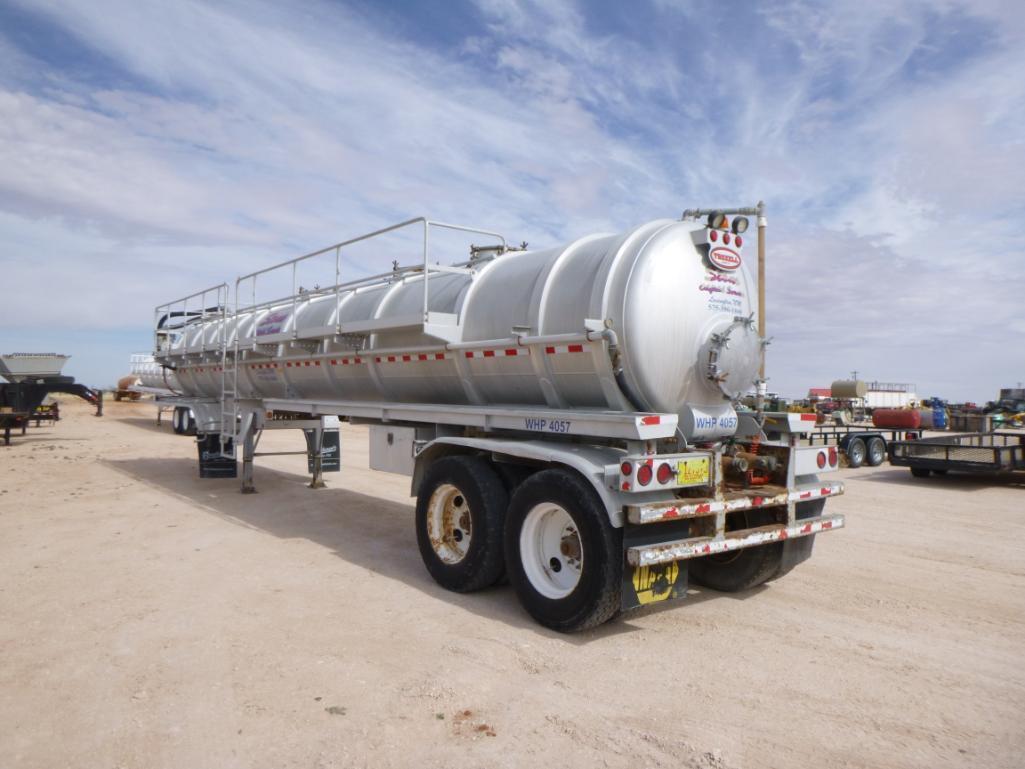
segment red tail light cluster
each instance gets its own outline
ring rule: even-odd
[[[662,463],[657,470],[657,481],[661,484],[667,484],[673,480],[674,472],[671,466],[667,463]]]
[[[632,463],[628,462],[623,462],[621,465],[621,471],[622,475],[627,476],[631,475],[633,471]]]
[[[827,458],[826,452],[820,451],[817,455],[817,464],[820,469],[822,469],[826,466]]]
[[[649,485],[652,480],[654,474],[651,466],[646,464],[638,467],[636,478],[639,485],[644,486]]]
[[[828,452],[829,458],[829,462],[830,466],[836,467],[838,463],[838,453],[836,447],[830,447]]]

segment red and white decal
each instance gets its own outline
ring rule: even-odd
[[[516,348],[489,349],[479,350],[468,350],[464,351],[465,358],[469,359],[510,357],[514,357],[522,355],[529,355],[529,349],[524,347]]]
[[[729,272],[737,270],[741,264],[741,258],[738,252],[728,248],[722,247],[712,247],[709,252],[709,260],[711,264],[719,269]]]
[[[581,353],[585,352],[585,346],[582,344],[569,344],[571,345],[547,346],[545,348],[545,353],[551,355],[555,354],[576,353]]]

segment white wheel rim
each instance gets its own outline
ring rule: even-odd
[[[562,599],[571,594],[580,581],[584,556],[580,536],[575,522],[565,509],[555,503],[548,502],[537,505],[528,512],[520,532],[520,557],[526,575],[532,586],[543,596],[550,599]]]
[[[465,495],[456,487],[450,484],[442,484],[433,493],[428,504],[427,519],[427,533],[433,550],[442,562],[449,565],[457,564],[465,558],[472,540],[472,519]]]

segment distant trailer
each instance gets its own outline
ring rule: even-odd
[[[856,425],[848,426],[821,426],[807,436],[807,445],[824,445],[836,442],[837,449],[846,459],[849,467],[856,468],[866,465],[874,467],[882,464],[886,459],[889,446],[898,441],[916,441],[921,435],[921,430],[890,429]]]
[[[1025,433],[1007,432],[992,432],[988,433],[943,436],[920,440],[895,442],[890,445],[889,458],[891,465],[908,467],[914,477],[927,477],[931,474],[943,475],[950,471],[977,473],[999,473],[1025,470]]]

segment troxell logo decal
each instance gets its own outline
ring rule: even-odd
[[[713,247],[709,253],[709,260],[713,266],[725,271],[735,271],[741,266],[741,258],[739,254],[731,249],[723,247]]]

